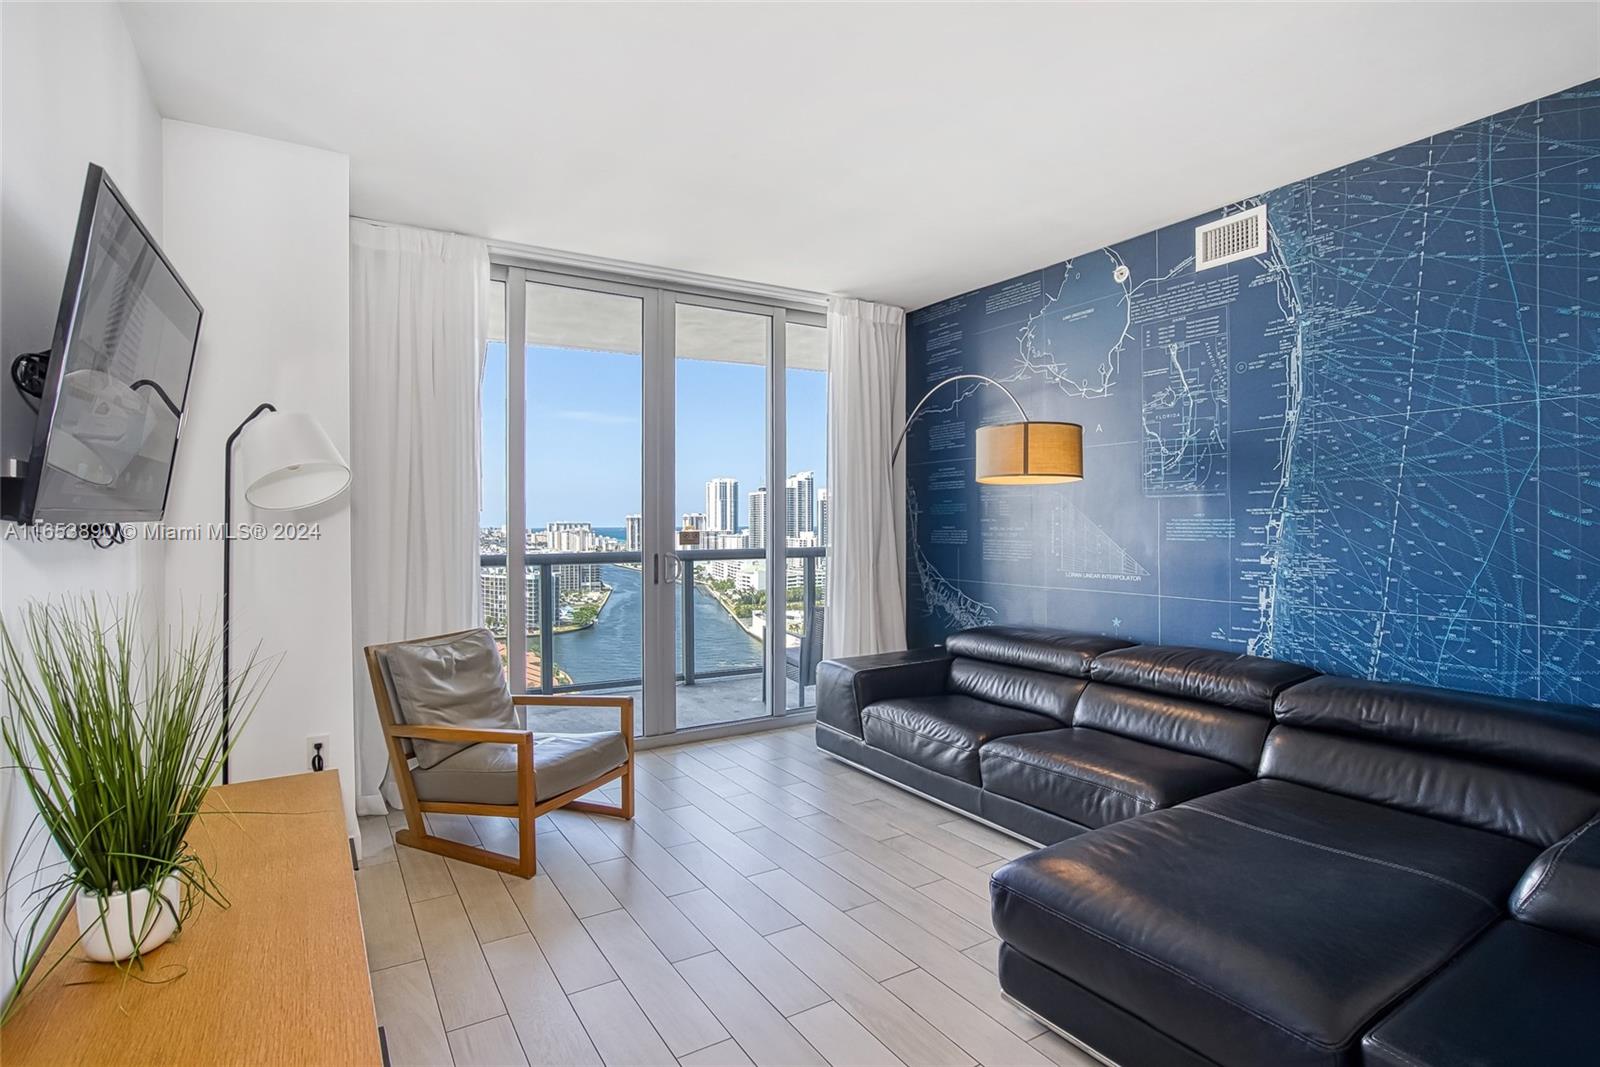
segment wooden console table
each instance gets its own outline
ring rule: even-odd
[[[380,1047],[337,772],[330,771],[216,786],[188,836],[232,904],[225,910],[207,902],[193,914],[178,937],[147,955],[145,977],[158,981],[183,969],[181,977],[157,985],[126,978],[111,965],[90,962],[78,951],[27,992],[15,1015],[0,1033],[0,1056],[7,1067],[97,1065],[380,1065]],[[78,936],[70,911],[39,970],[42,974]]]

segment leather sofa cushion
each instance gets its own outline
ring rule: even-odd
[[[1250,776],[1234,766],[1093,729],[1071,728],[997,739],[986,744],[979,755],[984,789],[1034,806],[1087,827],[1098,827],[1245,782]]]
[[[429,768],[419,768],[412,773],[418,800],[509,805],[518,804],[515,745],[482,743],[472,745]],[[627,761],[627,746],[621,733],[615,731],[584,734],[534,734],[534,758],[536,801],[545,801],[597,778]]]
[[[1015,626],[988,626],[965,630],[947,637],[945,647],[951,655],[984,660],[1029,669],[1085,678],[1095,657],[1109,650],[1127,647],[1131,642],[1094,635],[1041,627]]]
[[[945,692],[950,662],[948,655],[941,649],[921,649],[825,660],[817,666],[817,716],[820,723],[858,738],[862,736],[861,710],[876,701],[898,697],[934,696]]]
[[[1087,726],[1226,762],[1255,774],[1271,720],[1262,714],[1239,711],[1219,705],[1099,683],[1089,683],[1077,704],[1072,725]]]
[[[1402,747],[1423,749],[1556,776],[1600,793],[1600,718],[1591,707],[1512,699],[1413,685],[1324,676],[1297,685],[1283,693],[1274,712],[1280,724],[1361,737]]]
[[[1550,845],[1600,811],[1600,796],[1562,781],[1502,766],[1408,748],[1381,741],[1279,725],[1270,732],[1261,762],[1259,776],[1296,782],[1332,792],[1507,835],[1540,846]]]
[[[1600,1056],[1592,1009],[1600,1002],[1600,947],[1509,921],[1499,923],[1362,1039],[1364,1063],[1376,1067],[1456,1067],[1469,1064],[1508,1067],[1592,1067]]]
[[[1503,837],[1282,782],[1256,781],[1084,834],[1017,860],[998,871],[992,882],[996,930],[1007,944],[1203,1054],[1236,1067],[1354,1063],[1358,1042],[1375,1017],[1443,964],[1501,915],[1502,896],[1534,853],[1528,845]]]
[[[996,737],[1059,728],[1058,720],[957,694],[911,700],[887,700],[868,706],[862,713],[864,737],[869,745],[929,769],[975,785],[980,783],[979,749]]]
[[[959,657],[951,661],[948,687],[951,692],[1052,717],[1065,724],[1071,724],[1075,707],[1087,684],[1083,679]]]
[[[1600,815],[1548,849],[1528,868],[1512,894],[1510,910],[1517,919],[1600,944]]]
[[[1296,664],[1217,650],[1180,646],[1138,645],[1108,652],[1096,657],[1089,674],[1093,680],[1265,714],[1271,712],[1275,697],[1289,686],[1314,676],[1315,670]]]

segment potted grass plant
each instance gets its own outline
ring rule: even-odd
[[[223,685],[232,685],[232,736],[237,737],[258,696],[265,676],[254,656],[228,680],[217,669],[219,640],[214,628],[188,627],[144,639],[136,602],[103,608],[96,598],[28,603],[15,629],[0,619],[0,675],[10,708],[0,727],[7,756],[33,799],[38,823],[59,848],[61,860],[39,866],[29,897],[21,964],[7,1013],[38,966],[58,922],[69,906],[76,911],[79,949],[92,959],[132,966],[179,931],[200,901],[226,905],[226,897],[186,836],[230,748],[223,722]]]

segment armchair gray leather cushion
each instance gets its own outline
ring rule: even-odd
[[[398,705],[396,712],[404,724],[514,730],[521,728],[505,680],[500,652],[488,630],[475,631],[392,646],[384,656]],[[430,769],[469,746],[418,739],[413,744],[419,770]]]
[[[512,805],[517,804],[517,751],[514,745],[483,743],[471,745],[427,769],[413,771],[413,781],[419,800],[426,801]],[[534,758],[536,801],[542,802],[584,784],[625,763],[628,751],[622,734],[614,731],[583,734],[534,734]]]

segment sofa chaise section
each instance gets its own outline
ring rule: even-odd
[[[1428,1057],[1418,1034],[1446,1024],[1429,979],[1455,974],[1457,1004],[1471,1003],[1493,964],[1474,983],[1458,976],[1475,951],[1514,955],[1523,934],[1493,932],[1506,923],[1514,886],[1525,899],[1541,867],[1558,866],[1561,843],[1600,812],[1600,722],[1583,709],[1479,697],[1417,687],[1318,676],[1279,693],[1256,779],[1114,824],[1024,857],[996,873],[992,886],[995,926],[1003,941],[1001,980],[1009,996],[1127,1067],[1149,1062],[1151,1048],[1178,1048],[1190,1062],[1251,1065],[1462,1062]],[[1543,918],[1551,927],[1589,929],[1571,890]],[[1583,950],[1568,949],[1562,973],[1583,972]],[[1561,885],[1586,884],[1586,870],[1558,869]],[[1578,1011],[1572,992],[1553,988],[1548,997]],[[1402,1003],[1388,1038],[1374,1026]],[[1591,845],[1580,839],[1561,852],[1587,857]]]

